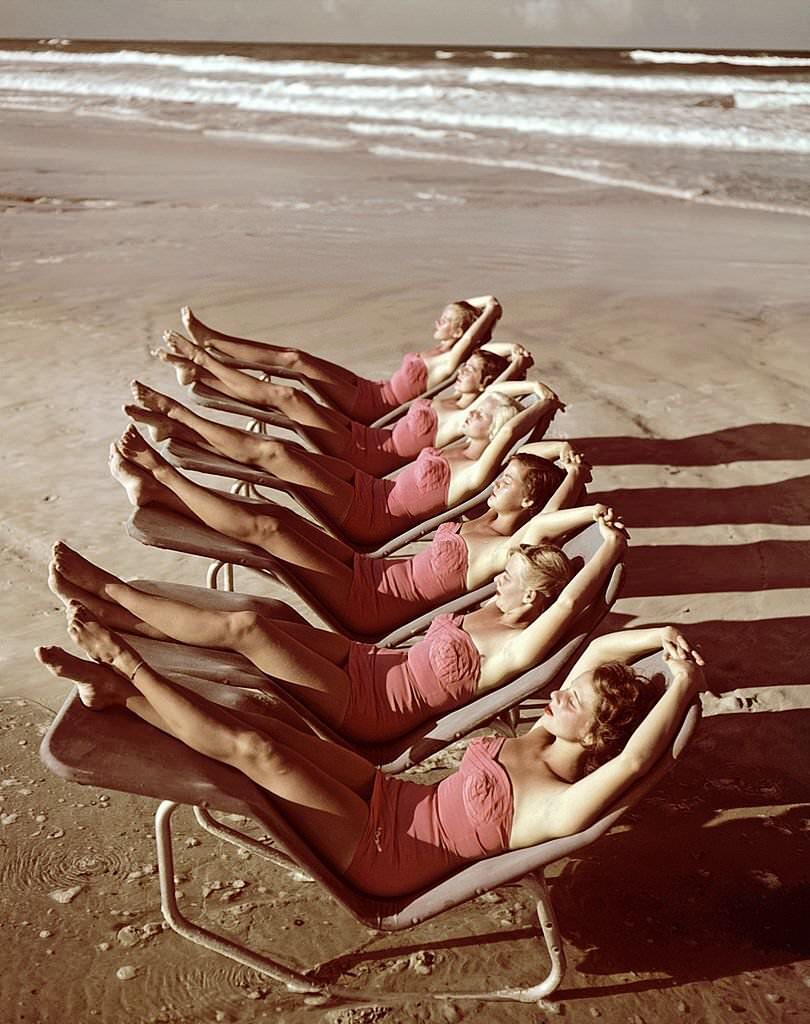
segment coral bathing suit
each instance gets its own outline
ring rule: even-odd
[[[414,351],[405,355],[399,368],[389,380],[373,381],[357,376],[357,391],[352,409],[348,415],[359,423],[369,424],[401,405],[424,393],[427,386],[427,367],[421,356]]]
[[[352,420],[351,427],[352,438],[346,449],[339,453],[339,457],[372,476],[383,476],[416,458],[421,450],[435,443],[438,423],[438,415],[431,402],[425,399],[420,399],[412,404],[405,415],[392,427],[374,428]]]
[[[513,813],[513,796],[509,775],[497,759],[506,737],[481,737],[471,742],[457,771],[437,784],[426,785],[376,773],[370,802],[368,822],[345,876],[358,890],[380,897],[389,897],[417,891],[450,874],[466,862],[500,853],[508,849]]]
[[[465,592],[468,561],[468,547],[460,532],[462,524],[458,522],[440,524],[431,545],[412,557],[374,558],[358,553],[353,558],[353,573],[348,602],[341,614],[343,621],[355,632],[369,636],[381,634],[404,624],[428,610]]]
[[[361,742],[381,741],[404,734],[417,725],[446,711],[464,704],[474,697],[480,675],[480,655],[472,640],[462,627],[462,615],[441,615],[434,620],[423,639],[408,649],[386,648],[355,642],[350,645],[346,669],[350,682],[348,705],[338,729],[343,736]]]
[[[375,477],[356,469],[353,476],[354,492],[353,497],[339,524],[348,538],[359,543],[368,544],[389,540],[408,528],[446,509],[451,472],[447,458],[436,448],[427,448],[422,450],[416,460],[403,468],[402,472],[394,480]]]

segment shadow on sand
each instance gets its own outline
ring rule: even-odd
[[[643,464],[681,466],[707,466],[743,461],[778,460],[800,460],[810,458],[810,427],[796,424],[767,423],[745,425],[677,439],[644,438],[632,436],[590,437],[576,437],[576,443],[586,454],[589,461],[598,466]]]

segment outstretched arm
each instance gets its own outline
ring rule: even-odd
[[[495,324],[502,314],[502,309],[495,296],[482,296],[466,300],[480,310],[478,317],[459,339],[454,342],[446,351],[422,353],[428,372],[428,388],[454,373],[459,366],[475,349],[488,340]]]
[[[533,545],[554,542],[559,538],[569,533],[580,530],[598,519],[600,515],[607,513],[607,507],[600,503],[548,512],[541,512],[513,534],[510,539],[512,547],[522,543]]]
[[[591,642],[569,672],[563,687],[567,687],[578,676],[601,665],[616,661],[628,664],[667,645],[674,646],[696,659],[700,657],[697,651],[692,649],[685,637],[672,625],[648,628],[622,630],[599,637]]]
[[[586,607],[596,598],[608,574],[620,559],[626,547],[627,537],[622,523],[614,518],[613,509],[607,509],[596,517],[604,540],[599,550],[569,582],[559,595],[540,616],[512,639],[497,656],[497,669],[502,679],[510,677],[542,659],[552,644],[558,640]]]
[[[550,799],[543,815],[544,823],[552,837],[570,835],[588,826],[616,800],[626,788],[644,776],[665,752],[690,703],[706,686],[702,668],[704,660],[695,652],[686,652],[682,646],[665,641],[664,648],[671,674],[671,681],[666,691],[638,727],[620,754]]]

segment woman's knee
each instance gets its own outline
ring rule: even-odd
[[[246,728],[235,730],[232,737],[232,750],[231,763],[254,779],[258,771],[271,770],[276,770],[280,772],[285,770],[283,753],[271,737],[254,729]]]
[[[228,646],[235,650],[240,651],[253,647],[258,639],[266,635],[266,624],[262,616],[256,611],[247,609],[228,613],[226,620],[226,630]]]

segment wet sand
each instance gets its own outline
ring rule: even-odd
[[[107,447],[126,422],[120,410],[133,377],[182,398],[172,374],[148,355],[185,301],[212,323],[237,333],[297,343],[374,375],[389,372],[403,353],[426,342],[433,317],[447,298],[494,291],[506,309],[498,337],[530,346],[539,372],[570,404],[553,430],[579,440],[595,467],[593,491],[622,510],[633,536],[627,584],[610,626],[679,622],[705,648],[717,697],[706,698],[706,722],[686,760],[639,810],[585,855],[557,866],[554,894],[571,964],[558,996],[571,1021],[798,1020],[807,1001],[808,746],[810,690],[806,660],[810,605],[810,428],[807,415],[807,221],[800,218],[689,205],[521,173],[279,150],[80,119],[4,114],[2,337],[4,618],[0,715],[3,976],[2,1021],[318,1020],[280,989],[157,928],[160,920],[149,801],[67,785],[48,775],[35,756],[39,737],[68,689],[33,661],[32,646],[66,642],[62,609],[46,588],[49,545],[59,536],[116,573],[203,584],[200,559],[144,548],[125,536],[126,498],[107,473]],[[405,935],[384,937],[347,962],[344,980],[411,989],[525,983],[544,970],[527,898],[511,888]],[[326,961],[367,940],[367,933],[316,891],[204,838],[198,847],[181,845],[178,869],[186,903],[264,948],[284,948],[302,964]],[[326,1016],[331,1020],[536,1021],[545,1015],[533,1007],[419,1003],[406,1010]],[[434,958],[425,975],[415,972],[420,950]],[[122,982],[115,972],[130,965],[136,976]],[[81,887],[66,904],[51,897]],[[261,584],[243,575],[236,584],[257,589]]]

